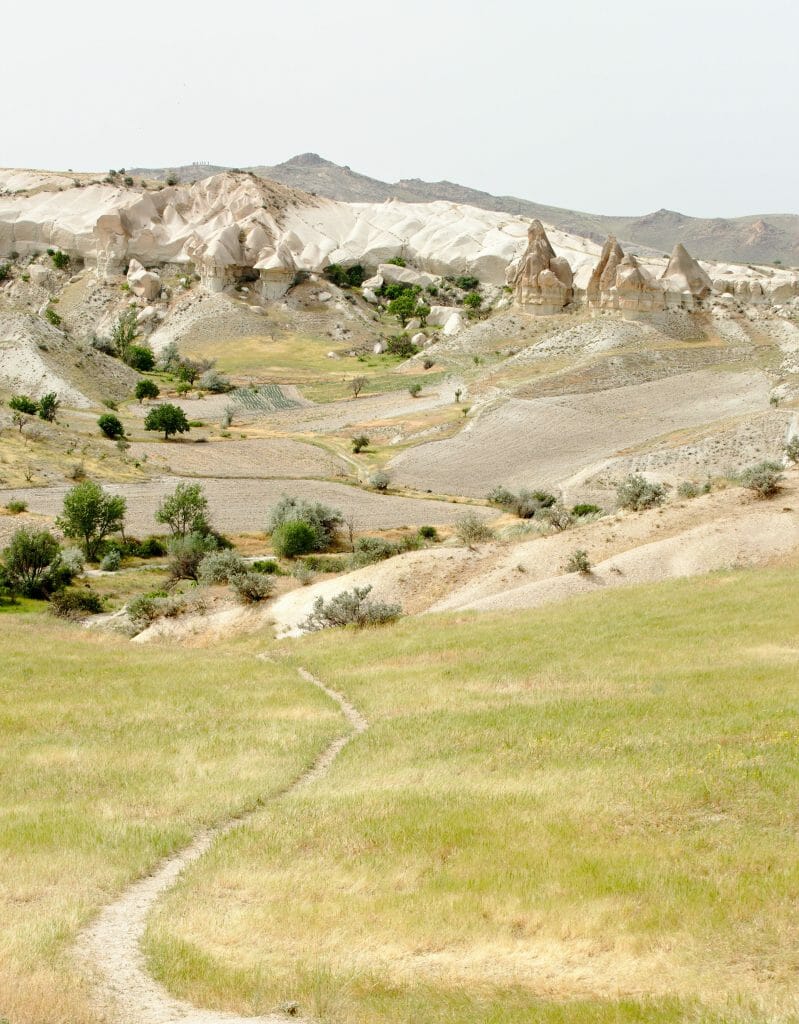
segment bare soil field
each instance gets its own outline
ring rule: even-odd
[[[284,493],[308,500],[320,501],[340,509],[346,518],[353,517],[356,530],[376,530],[402,526],[445,525],[454,523],[464,512],[464,506],[439,500],[410,498],[365,491],[353,486],[311,480],[238,478],[234,485],[227,479],[207,478],[202,481],[214,525],[225,532],[236,533],[258,532],[264,529],[267,511]],[[156,479],[140,483],[108,485],[107,490],[125,496],[128,502],[126,529],[128,533],[138,535],[164,531],[155,521],[154,514],[163,497],[172,492],[181,478],[176,476]],[[47,488],[18,488],[11,490],[0,489],[0,505],[4,505],[12,496],[26,501],[31,512],[53,517],[61,513],[64,495],[69,488],[66,484]],[[476,508],[477,515],[490,518],[497,517],[495,509]]]
[[[483,496],[493,485],[555,485],[590,465],[615,457],[625,449],[676,430],[768,409],[769,380],[760,372],[715,372],[706,370],[642,384],[595,393],[524,400],[513,399],[479,413],[455,438],[418,446],[399,455],[388,465],[396,481],[420,489]]]
[[[315,446],[285,438],[252,438],[245,440],[214,440],[204,444],[197,444],[190,441],[174,441],[167,444],[156,442],[135,442],[131,446],[128,454],[137,459],[146,459],[150,466],[156,466],[163,472],[174,475],[210,478],[283,478],[328,477],[334,475],[342,464]]]

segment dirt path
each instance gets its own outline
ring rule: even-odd
[[[258,1022],[286,1022],[287,1015],[280,1013],[257,1017],[241,1017],[231,1013],[199,1009],[184,1001],[175,999],[148,974],[141,944],[148,915],[160,896],[175,885],[184,869],[202,857],[213,843],[248,821],[260,807],[200,833],[188,847],[161,863],[152,874],[134,883],[116,900],[104,909],[94,923],[80,935],[76,947],[76,954],[92,984],[95,1005],[105,1018],[118,1024],[254,1024]],[[317,687],[338,704],[351,730],[330,743],[311,767],[290,786],[275,797],[298,791],[312,784],[327,774],[338,755],[351,739],[368,728],[368,722],[344,696],[328,687],[304,669],[298,671],[304,680]]]

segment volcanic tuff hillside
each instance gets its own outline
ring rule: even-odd
[[[497,196],[448,181],[428,182],[418,179],[404,179],[394,183],[387,183],[355,172],[348,166],[341,166],[308,152],[274,166],[260,165],[247,168],[260,176],[331,199],[353,202],[379,202],[394,198],[407,202],[432,202],[442,200],[539,219],[562,230],[601,242],[610,233],[624,241],[666,253],[679,241],[701,258],[746,263],[781,263],[787,266],[799,265],[799,216],[792,214],[762,214],[733,218],[696,218],[665,209],[640,216],[609,216],[559,208],[511,196]],[[172,173],[182,182],[196,180],[224,170],[220,165],[191,164],[176,168],[136,169],[130,173],[162,180]]]

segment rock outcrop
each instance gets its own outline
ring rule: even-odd
[[[516,303],[523,308],[542,315],[560,312],[572,301],[574,294],[574,276],[569,262],[563,257],[558,257],[552,247],[542,223],[534,219],[528,231],[528,244],[519,264],[513,283]]]
[[[149,302],[157,298],[161,292],[162,284],[160,276],[156,273],[146,270],[138,260],[131,259],[127,273],[127,281],[132,293],[143,298]]]
[[[687,251],[681,243],[676,244],[661,279],[666,296],[667,306],[697,306],[712,293],[713,287],[711,279],[698,263]]]

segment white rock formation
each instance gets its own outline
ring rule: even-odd
[[[528,244],[513,281],[517,304],[539,314],[550,314],[560,312],[574,297],[574,277],[571,266],[566,258],[557,256],[550,242],[542,223],[534,219],[528,231]]]
[[[143,298],[149,302],[157,298],[161,292],[162,284],[160,276],[152,271],[147,271],[137,259],[131,259],[127,273],[127,281],[132,293]]]

